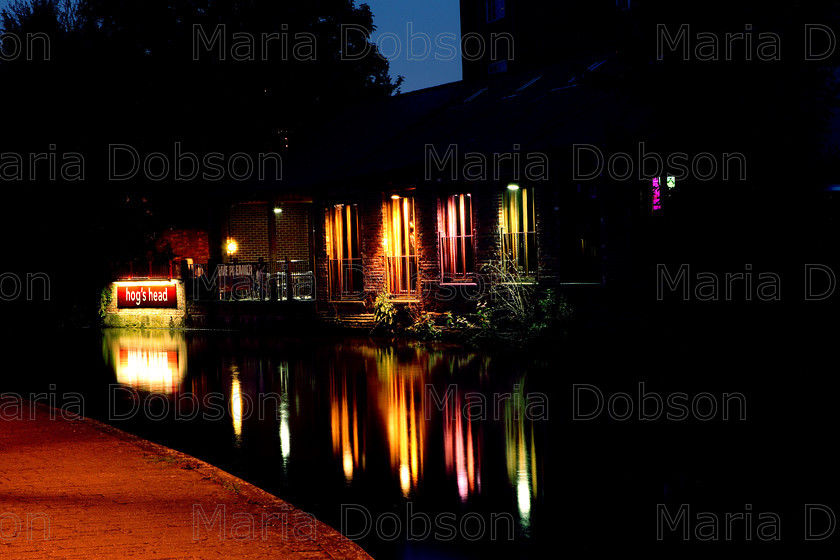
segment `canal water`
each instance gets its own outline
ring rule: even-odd
[[[286,500],[345,533],[377,559],[474,558],[495,557],[544,558],[566,552],[597,553],[625,548],[657,552],[656,517],[657,505],[691,503],[720,513],[755,508],[790,511],[786,525],[799,527],[802,494],[788,494],[777,486],[782,467],[772,461],[783,449],[811,459],[808,472],[818,476],[837,466],[814,444],[819,434],[784,435],[783,424],[772,412],[782,394],[791,399],[804,390],[765,369],[760,391],[746,369],[714,368],[715,356],[700,352],[687,361],[683,351],[649,353],[637,346],[616,354],[562,343],[538,352],[510,349],[478,350],[437,343],[356,338],[295,337],[217,332],[111,329],[64,335],[37,345],[7,349],[10,368],[18,357],[22,375],[4,377],[3,389],[66,405],[82,395],[85,414],[210,462]],[[687,419],[669,421],[663,414],[680,412],[667,401],[675,393],[686,393]],[[665,406],[654,420],[638,420],[639,413],[654,417],[657,397]],[[837,492],[817,483],[830,496]]]

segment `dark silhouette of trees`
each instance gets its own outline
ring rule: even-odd
[[[175,180],[172,169],[158,181],[141,170],[132,180],[110,181],[109,145],[128,145],[142,157],[159,151],[173,163],[175,145],[200,159],[212,152],[226,157],[242,152],[256,160],[260,154],[280,154],[286,163],[294,157],[295,135],[360,101],[385,97],[397,92],[401,80],[389,77],[387,62],[369,41],[373,15],[367,5],[356,6],[352,1],[295,2],[262,0],[17,0],[0,13],[4,37],[0,71],[0,165],[4,220],[0,230],[5,239],[15,239],[4,257],[21,270],[47,266],[69,280],[66,286],[101,283],[91,277],[97,265],[142,254],[152,235],[171,225],[208,227],[209,208],[257,181],[231,181],[226,168],[220,180]],[[341,35],[342,24],[358,26],[349,49],[363,49],[367,54],[348,61]],[[83,159],[83,176],[68,177],[62,168],[63,155],[77,152]],[[212,46],[196,49],[197,29]]]

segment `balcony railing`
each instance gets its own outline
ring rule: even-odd
[[[330,296],[331,300],[356,300],[361,299],[364,295],[364,272],[361,258],[353,258],[349,259],[329,259],[329,268]]]
[[[537,275],[538,263],[537,240],[536,231],[530,231],[526,232],[510,232],[512,233],[501,232],[502,251],[505,264],[514,268],[520,274],[526,276],[533,276]]]
[[[416,255],[410,255],[406,256],[386,256],[386,266],[387,286],[390,293],[395,296],[410,297],[416,296],[418,292],[418,282],[419,260]]]
[[[219,299],[225,301],[280,301],[289,300],[310,301],[315,299],[315,277],[308,260],[290,260],[265,263],[262,271],[256,262],[219,264],[215,276]]]
[[[440,236],[440,259],[442,271],[442,283],[474,281],[475,272],[474,265],[474,248],[472,234],[462,236]]]

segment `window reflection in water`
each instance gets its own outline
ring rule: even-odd
[[[117,382],[139,390],[169,395],[178,393],[186,375],[186,341],[183,333],[174,331],[112,329],[105,332],[103,343],[103,349],[106,359],[113,369]]]
[[[456,477],[458,492],[461,502],[466,502],[469,495],[480,492],[480,442],[478,429],[474,433],[472,423],[463,412],[463,401],[459,392],[454,394],[453,401],[447,401],[443,413],[443,423],[445,450],[445,464],[447,474]]]
[[[284,469],[288,468],[288,461],[290,453],[290,443],[291,439],[290,424],[289,397],[289,366],[288,362],[283,362],[278,366],[280,400],[278,408],[279,428],[279,436]]]
[[[346,372],[337,372],[333,364],[331,364],[329,375],[330,399],[330,421],[333,451],[336,456],[341,458],[342,468],[346,483],[352,482],[355,469],[364,468],[364,448],[360,426],[360,412],[357,395]]]
[[[243,415],[242,396],[242,389],[237,366],[231,365],[231,382],[230,405],[230,409],[236,445],[241,447],[242,441],[242,419]]]
[[[535,443],[534,422],[526,417],[526,396],[522,382],[514,386],[513,397],[505,402],[505,442],[508,478],[515,491],[521,526],[523,530],[529,530],[531,522],[531,509],[533,500],[537,497],[538,487],[538,463]]]
[[[423,396],[427,373],[415,355],[412,361],[401,362],[393,348],[376,349],[376,366],[378,385],[376,393],[388,440],[392,468],[398,473],[400,487],[404,496],[408,497],[422,475],[424,459],[426,434],[426,425]]]

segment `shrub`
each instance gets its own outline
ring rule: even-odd
[[[386,291],[378,294],[374,302],[374,317],[376,324],[374,328],[382,327],[391,332],[394,327],[394,318],[396,314],[396,308],[390,298],[390,294]]]

